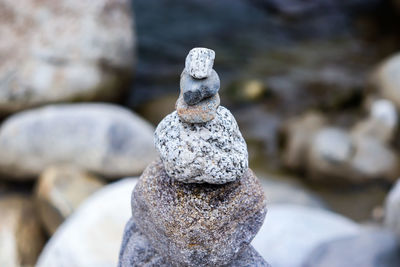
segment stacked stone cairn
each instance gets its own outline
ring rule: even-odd
[[[140,178],[132,193],[132,216],[126,225],[120,253],[119,266],[269,266],[250,244],[263,222],[266,214],[266,203],[262,187],[254,174],[248,167],[248,156],[247,147],[233,116],[227,109],[221,106],[218,93],[220,82],[218,75],[213,68],[215,52],[205,48],[193,48],[188,55],[180,82],[181,92],[176,104],[176,111],[165,117],[158,126],[155,133],[155,145],[161,157],[148,166]]]

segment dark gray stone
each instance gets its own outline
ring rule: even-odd
[[[153,266],[162,267],[172,267],[172,265],[166,262],[164,258],[158,254],[156,250],[152,247],[146,236],[141,234],[132,217],[128,222],[125,228],[124,235],[119,257],[118,267],[134,267],[132,266],[149,267]],[[251,245],[242,250],[236,259],[227,265],[230,267],[264,267],[270,266],[257,252]]]
[[[391,267],[400,266],[400,244],[393,233],[380,229],[370,229],[364,231],[358,235],[346,237],[325,243],[316,248],[309,256],[303,266],[306,267],[337,267],[335,266],[346,267],[360,266],[367,267]]]
[[[210,76],[204,79],[196,79],[191,76],[184,70],[181,75],[180,85],[180,89],[183,95],[185,102],[189,105],[194,105],[198,103],[202,100],[206,98],[210,97],[214,95],[219,91],[220,85],[220,80],[218,75],[216,71],[212,69]]]
[[[250,169],[237,181],[221,185],[207,184],[192,184],[182,183],[170,178],[165,171],[162,162],[159,160],[149,165],[141,177],[132,194],[132,215],[136,219],[138,228],[147,236],[152,246],[172,264],[180,266],[221,266],[229,263],[250,243],[263,223],[266,212],[264,192],[259,182]]]

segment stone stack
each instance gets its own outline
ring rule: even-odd
[[[142,175],[132,194],[132,216],[126,227],[120,253],[119,266],[269,266],[254,249],[250,243],[262,225],[266,214],[266,205],[263,190],[255,175],[248,167],[248,158],[247,147],[233,116],[226,108],[219,106],[219,91],[220,83],[217,73],[213,69],[214,51],[204,48],[193,48],[187,57],[184,71],[181,76],[181,92],[176,104],[176,111],[165,117],[157,127],[155,134],[155,145],[161,157],[148,166]]]

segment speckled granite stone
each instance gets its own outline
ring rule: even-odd
[[[219,91],[220,87],[220,80],[218,75],[216,71],[212,69],[210,76],[204,79],[199,80],[192,77],[185,71],[182,72],[180,80],[180,86],[181,94],[183,94],[184,101],[189,105],[194,105],[198,103],[204,99],[210,97],[214,95]]]
[[[248,155],[246,143],[241,134],[235,119],[231,113],[224,107],[220,106],[214,119],[206,123],[196,124],[191,124],[182,122],[177,113],[173,112],[161,121],[156,130],[155,135],[155,145],[160,155],[168,175],[179,181],[189,183],[201,183],[222,184],[240,179],[248,167]]]
[[[266,213],[266,204],[263,189],[252,171],[249,168],[240,180],[222,185],[202,184],[188,184],[179,182],[169,177],[165,171],[162,162],[158,160],[148,166],[137,183],[132,195],[132,215],[136,219],[139,230],[146,235],[152,246],[172,264],[179,266],[220,266],[229,263],[237,256],[239,252],[249,244],[258,231],[262,224]]]
[[[215,57],[215,53],[213,50],[205,48],[193,48],[189,53],[186,58],[185,65],[185,69],[189,75],[197,79],[203,79],[210,76],[213,66]]]
[[[210,121],[214,119],[216,115],[217,109],[220,104],[220,98],[218,92],[217,94],[209,98],[203,100],[195,105],[190,106],[183,100],[182,93],[179,97],[176,103],[176,110],[179,117],[183,122],[190,123],[202,123]]]

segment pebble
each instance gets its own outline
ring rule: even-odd
[[[215,53],[213,50],[205,48],[193,48],[189,53],[186,58],[185,65],[185,71],[191,76],[196,79],[203,79],[209,77],[211,74],[214,62],[215,57]]]
[[[132,195],[132,214],[141,232],[146,235],[152,246],[174,266],[219,266],[230,263],[238,254],[243,249],[250,243],[262,225],[266,213],[264,192],[260,183],[251,170],[247,169],[245,175],[238,181],[221,185],[185,183],[179,182],[167,175],[161,161],[159,160],[148,166],[142,175]]]
[[[218,92],[217,94],[200,102],[195,105],[189,105],[183,100],[182,93],[179,97],[176,103],[176,110],[179,117],[183,122],[190,123],[203,123],[208,122],[214,119],[216,115],[218,106],[220,105],[220,98]]]
[[[220,88],[220,80],[218,75],[216,71],[212,70],[210,74],[207,78],[201,79],[196,79],[192,77],[186,72],[184,71],[181,76],[180,82],[180,86],[181,94],[183,94],[183,98],[185,102],[189,105],[194,105],[205,99],[217,94]]]
[[[162,120],[156,129],[155,134],[155,144],[167,172],[169,176],[179,181],[187,183],[201,183],[222,184],[240,179],[248,168],[248,158],[247,145],[240,132],[236,121],[231,113],[225,107],[218,107],[215,119],[205,123],[197,124],[190,124],[182,122],[176,112],[171,113]]]

